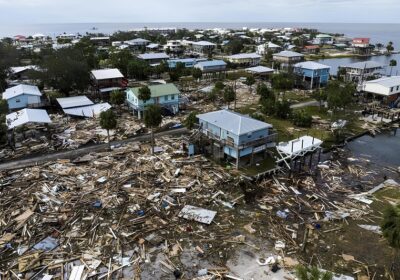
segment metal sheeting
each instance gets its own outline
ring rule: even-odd
[[[94,117],[100,114],[101,112],[106,111],[112,107],[109,103],[98,103],[100,104],[95,104],[87,106],[77,107],[73,108],[63,109],[64,113],[68,114],[69,115],[85,117]]]
[[[8,128],[11,129],[21,125],[23,125],[27,123],[51,123],[51,121],[49,115],[48,115],[46,110],[38,109],[22,109],[22,110],[9,114],[6,116],[6,120]]]
[[[75,96],[71,97],[59,98],[56,99],[62,109],[85,106],[94,104],[88,97],[84,96]]]

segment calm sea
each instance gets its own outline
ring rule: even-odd
[[[311,23],[281,22],[277,23],[273,22],[244,22],[240,23],[204,22],[171,22],[167,23],[76,23],[54,24],[41,24],[7,25],[0,25],[0,37],[20,35],[32,35],[36,33],[40,33],[51,36],[55,36],[64,33],[74,33],[85,34],[88,32],[95,32],[110,34],[121,29],[122,31],[145,27],[153,28],[170,27],[194,29],[211,28],[226,28],[239,29],[243,27],[254,28],[272,28],[295,27],[301,27],[318,29],[322,32],[342,33],[350,37],[370,37],[373,43],[378,43],[386,44],[392,40],[396,49],[400,49],[400,24],[339,23]],[[93,27],[97,28],[96,31],[93,31]]]

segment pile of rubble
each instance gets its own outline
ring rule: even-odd
[[[151,156],[148,144],[131,143],[107,152],[86,155],[72,160],[61,160],[34,167],[2,172],[0,177],[0,275],[6,279],[160,279],[242,279],[228,268],[227,263],[239,246],[258,253],[254,261],[264,273],[275,273],[284,268],[290,269],[302,261],[303,255],[322,246],[320,240],[327,234],[341,231],[341,224],[350,219],[361,219],[371,212],[366,202],[350,197],[357,190],[344,185],[342,178],[348,173],[361,178],[368,178],[369,174],[355,165],[347,167],[333,161],[319,164],[319,180],[323,180],[323,184],[310,176],[291,177],[281,176],[254,182],[239,178],[238,173],[213,164],[201,156],[186,158],[180,138],[157,138],[156,154]]]

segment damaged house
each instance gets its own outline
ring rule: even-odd
[[[254,163],[255,154],[261,154],[265,155],[266,149],[273,146],[277,135],[272,130],[272,125],[232,111],[226,110],[221,110],[197,115],[199,121],[201,133],[212,141],[212,154],[216,157],[221,159],[226,158],[234,158],[236,168],[240,168],[241,160],[250,160],[250,164]]]

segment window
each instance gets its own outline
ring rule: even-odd
[[[164,95],[164,100],[167,101],[168,101],[168,95],[166,95],[165,97]]]
[[[16,103],[17,103],[21,102],[20,99],[16,99]]]
[[[394,88],[395,87],[391,87],[391,92],[393,92]]]
[[[398,91],[400,86],[397,86],[396,90]]]
[[[250,132],[248,133],[247,134],[247,138],[251,138],[252,137],[252,133]]]
[[[171,100],[174,100],[175,99],[175,95],[171,95]]]

